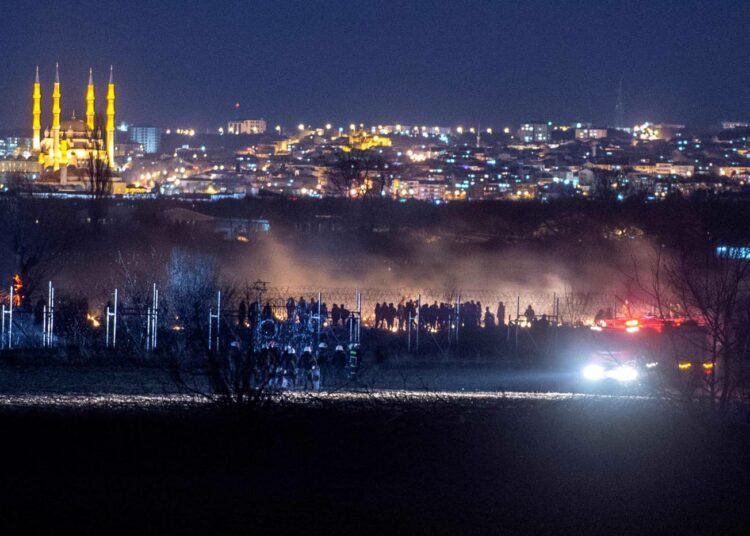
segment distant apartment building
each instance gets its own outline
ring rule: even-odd
[[[227,133],[236,135],[245,134],[262,134],[266,132],[267,126],[265,119],[245,119],[247,120],[233,121],[228,122]]]
[[[734,121],[723,121],[721,124],[723,130],[739,129],[744,128],[750,128],[750,122]]]
[[[718,168],[718,172],[719,176],[731,178],[736,179],[744,179],[750,177],[750,166],[722,166]]]
[[[397,125],[379,125],[376,127],[371,127],[371,132],[386,135],[397,134],[410,135],[414,136],[418,135],[447,136],[453,135],[453,128],[445,126],[420,126],[395,124]]]
[[[595,139],[599,139],[606,138],[608,133],[607,128],[596,128],[587,127],[583,128],[576,128],[575,133],[575,137],[577,140],[586,141]]]
[[[0,158],[0,174],[17,174],[40,175],[43,169],[42,166],[36,159],[12,158]]]
[[[650,175],[674,176],[691,177],[694,173],[695,169],[694,165],[686,164],[681,164],[666,162],[662,162],[654,164],[648,164],[634,165],[633,168],[634,171]]]
[[[550,139],[550,133],[551,129],[548,123],[537,122],[539,123],[525,123],[520,125],[517,134],[519,139],[524,143],[549,143]]]
[[[32,147],[32,142],[31,138],[19,137],[9,137],[0,139],[0,157],[9,156],[22,156],[29,157]]]
[[[129,126],[129,136],[131,141],[142,146],[144,154],[159,154],[161,147],[161,129],[156,127],[148,126]]]
[[[442,182],[438,182],[425,179],[410,179],[401,181],[397,195],[402,198],[410,198],[419,200],[432,202],[441,201],[445,198],[447,189],[446,184]]]

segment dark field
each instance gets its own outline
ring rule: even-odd
[[[314,533],[566,533],[609,534],[619,533],[710,534],[745,533],[750,519],[750,433],[742,426],[709,422],[643,398],[547,399],[512,398],[379,400],[367,397],[355,402],[348,400],[274,407],[260,414],[233,415],[205,408],[147,410],[3,409],[0,415],[1,442],[2,526],[26,533],[72,530],[76,533]]]

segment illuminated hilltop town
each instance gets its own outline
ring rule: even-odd
[[[52,92],[51,123],[43,128],[42,99],[42,86],[37,66],[32,95],[32,135],[28,153],[25,158],[5,160],[5,168],[0,164],[0,172],[28,175],[38,185],[64,191],[87,191],[89,162],[93,159],[106,163],[113,172],[116,168],[115,163],[115,87],[112,67],[110,71],[106,94],[106,104],[105,121],[96,110],[95,89],[92,70],[90,69],[85,98],[85,119],[77,118],[74,110],[69,119],[61,120],[61,105],[62,95],[59,68],[56,64]],[[125,184],[113,173],[113,193],[123,193]]]
[[[750,122],[725,121],[709,132],[697,132],[679,124],[642,123],[627,127],[620,116],[613,127],[584,122],[529,121],[515,126],[439,126],[396,124],[300,125],[268,129],[266,120],[241,118],[237,102],[232,117],[217,118],[218,127],[200,129],[196,125],[154,126],[115,122],[115,83],[110,68],[105,114],[97,114],[93,73],[90,69],[85,96],[85,118],[61,119],[61,83],[57,65],[52,90],[52,113],[42,114],[42,88],[38,68],[33,86],[31,134],[0,137],[0,189],[7,187],[11,177],[27,177],[36,188],[64,195],[87,195],[91,160],[105,162],[112,173],[113,194],[215,198],[271,195],[300,197],[357,196],[368,194],[366,184],[379,184],[377,195],[406,201],[411,199],[435,203],[482,200],[547,200],[572,197],[661,200],[671,195],[745,195],[750,177]],[[331,179],[348,160],[358,159],[362,174],[368,178],[358,187],[336,188]],[[51,124],[42,126],[44,117],[51,119]]]

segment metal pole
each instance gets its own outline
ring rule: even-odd
[[[215,315],[212,309],[209,309],[209,321],[208,344],[208,349],[211,350],[214,348],[214,339],[212,327],[214,318],[216,321],[215,344],[215,348],[218,352],[220,345],[220,322],[221,300],[221,291],[217,291],[217,311]]]
[[[321,304],[322,296],[321,292],[318,292],[318,301],[317,305],[318,311],[317,313],[318,319],[316,327],[316,341],[319,346],[320,340],[321,324],[325,320],[321,318],[322,306]]]
[[[5,348],[5,318],[6,312],[4,303],[2,304],[1,310],[0,333],[0,349]]]
[[[109,344],[110,322],[110,309],[108,305],[106,308],[105,314],[106,318],[105,340],[105,348],[109,348]]]
[[[151,340],[151,327],[152,323],[151,322],[152,308],[150,305],[147,309],[147,316],[146,320],[147,322],[146,329],[147,327],[146,340],[146,351],[150,350]]]
[[[459,343],[460,337],[460,328],[461,316],[460,312],[462,300],[460,295],[458,295],[456,303],[456,307],[455,322],[456,322],[455,329],[455,335],[456,349],[458,350]]]
[[[355,292],[355,303],[349,316],[349,342],[354,343],[355,332],[354,319],[356,312],[356,289]]]
[[[43,305],[43,347],[47,347],[47,305]]]
[[[411,352],[411,335],[412,315],[410,311],[408,316],[407,331],[407,337],[408,351]]]
[[[14,298],[14,290],[12,285],[10,288],[10,299],[9,314],[8,337],[8,342],[7,346],[10,350],[12,347],[13,341],[12,337],[13,333],[13,320]]]
[[[520,311],[520,295],[517,295],[517,313],[515,325],[515,356],[518,357],[518,338],[519,334],[518,331],[519,327]]]
[[[50,280],[48,283],[48,302],[44,309],[43,334],[43,345],[47,347],[51,347],[53,330],[54,328],[54,312],[55,290]]]
[[[420,335],[421,313],[421,294],[419,294],[417,301],[417,311],[416,316],[417,320],[416,325],[416,352],[419,353],[420,339]]]
[[[157,346],[157,336],[158,320],[159,292],[154,283],[154,299],[152,316],[153,324],[151,332],[152,332],[152,350],[155,350]]]
[[[217,324],[216,329],[216,350],[218,351],[220,348],[220,326],[221,304],[221,291],[217,291],[217,309],[216,320]]]
[[[116,347],[117,325],[118,298],[118,289],[114,289],[114,311],[112,337],[112,347],[114,348]]]
[[[517,307],[516,324],[517,324],[520,317],[520,295],[517,295]]]
[[[361,292],[357,289],[357,297],[358,317],[356,331],[357,329],[356,339],[357,337],[356,343],[359,344],[361,335],[362,313],[362,299]]]
[[[50,281],[50,289],[51,291],[49,307],[49,312],[50,316],[48,324],[48,332],[50,346],[52,341],[52,336],[54,332],[54,327],[55,305],[55,297],[56,291],[54,285],[53,287]]]
[[[213,309],[209,308],[209,315],[208,336],[208,350],[211,351],[212,349],[212,331],[213,315],[212,310]]]

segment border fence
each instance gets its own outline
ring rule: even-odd
[[[211,351],[220,351],[232,344],[259,349],[264,345],[274,344],[299,350],[308,347],[361,344],[363,329],[390,332],[401,339],[409,352],[418,352],[427,341],[441,348],[457,348],[471,330],[488,328],[492,316],[492,327],[506,326],[509,339],[513,328],[525,327],[534,318],[555,326],[584,325],[603,312],[610,318],[647,313],[653,309],[646,302],[624,299],[614,294],[594,293],[517,293],[486,290],[463,290],[396,288],[364,288],[273,287],[259,280],[242,289],[215,289],[212,296],[206,292],[195,298],[190,308],[190,319],[182,312],[187,304],[171,299],[170,292],[153,283],[130,293],[114,287],[106,298],[106,303],[92,306],[86,296],[58,293],[52,281],[48,282],[46,295],[33,303],[11,285],[8,292],[0,291],[0,350],[37,348],[72,347],[100,348],[149,354],[181,338],[189,338]]]

